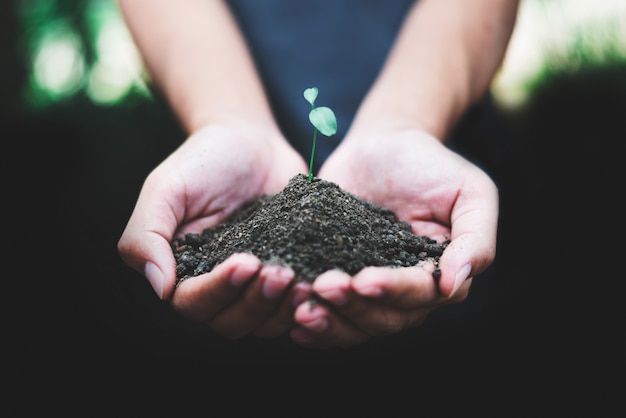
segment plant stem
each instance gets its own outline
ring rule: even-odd
[[[308,182],[311,183],[313,174],[313,166],[314,156],[316,144],[317,129],[315,127],[314,130],[312,146],[312,149],[310,161],[309,172],[308,178]]]

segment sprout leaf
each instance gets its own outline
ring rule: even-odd
[[[336,118],[334,112],[330,108],[326,107],[318,107],[311,110],[309,114],[309,120],[317,130],[321,133],[326,136],[330,136],[334,135],[337,131],[337,123]]]
[[[313,106],[316,99],[318,95],[318,90],[315,86],[311,88],[307,88],[304,92],[304,98]]]
[[[309,119],[314,127],[312,147],[309,168],[308,181],[311,182],[313,177],[313,166],[316,143],[317,135],[318,131],[326,136],[334,135],[337,131],[337,121],[334,113],[329,107],[320,107],[316,108],[314,103],[318,95],[318,89],[315,87],[305,89],[303,94],[305,99],[310,103],[311,107],[309,114]]]

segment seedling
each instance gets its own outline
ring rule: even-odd
[[[311,104],[311,110],[309,113],[309,119],[314,127],[312,149],[308,177],[308,181],[311,182],[313,175],[313,165],[317,134],[318,131],[326,136],[333,136],[337,131],[337,122],[333,111],[327,107],[315,107],[315,101],[318,95],[318,90],[315,86],[311,88],[307,88],[304,92],[304,98]]]

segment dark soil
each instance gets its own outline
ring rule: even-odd
[[[438,260],[449,242],[439,243],[429,237],[413,235],[409,224],[399,220],[393,212],[348,193],[334,183],[317,178],[309,182],[305,174],[297,174],[282,191],[272,196],[266,195],[250,202],[218,226],[204,230],[201,234],[189,233],[173,242],[172,247],[176,261],[178,283],[187,278],[211,271],[218,264],[234,253],[242,252],[254,254],[265,264],[271,263],[292,266],[298,280],[312,281],[323,272],[337,268],[353,276],[366,266],[411,267],[427,260],[435,263],[434,280],[438,279],[440,275]]]

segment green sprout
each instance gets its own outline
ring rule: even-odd
[[[311,110],[309,114],[309,119],[314,127],[313,139],[308,178],[311,183],[313,175],[313,163],[316,144],[317,133],[318,131],[326,136],[333,136],[337,131],[337,122],[333,111],[327,107],[315,107],[315,101],[318,95],[318,90],[315,86],[311,88],[307,88],[304,92],[304,97],[311,105]]]

